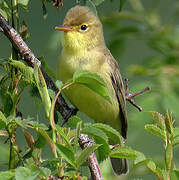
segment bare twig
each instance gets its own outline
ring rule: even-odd
[[[126,93],[125,94],[127,102],[128,101],[140,111],[142,111],[142,108],[134,102],[133,98],[151,89],[148,87],[145,88],[135,93],[129,93],[128,79],[125,79],[126,87]]]
[[[101,174],[98,162],[94,153],[92,153],[88,158],[89,167],[91,172],[92,179],[95,180],[103,180],[103,178]],[[80,134],[79,137],[79,143],[82,149],[86,149],[85,148],[90,146],[95,143],[90,139],[89,139],[87,135],[83,134]]]

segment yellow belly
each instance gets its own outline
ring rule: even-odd
[[[72,104],[76,106],[80,111],[85,113],[86,115],[95,120],[95,122],[99,122],[102,123],[107,124],[119,130],[120,128],[119,114],[119,110],[114,101],[113,104],[110,103],[102,97],[90,89],[84,86],[85,85],[76,84],[74,85],[73,85],[69,88],[65,90],[65,94]]]
[[[106,83],[108,86],[108,90],[110,98],[112,102],[113,103],[110,103],[105,99],[92,90],[85,86],[80,84],[74,84],[64,91],[65,94],[71,103],[81,111],[91,118],[96,122],[107,124],[120,131],[121,127],[121,122],[119,118],[119,107],[115,92],[112,86],[110,78],[107,71],[107,67],[104,74],[104,67],[103,69],[103,73],[98,67],[98,71],[93,68],[84,65],[82,68],[81,64],[78,68],[76,62],[74,63],[74,59],[70,59],[70,57],[66,57],[64,60],[62,55],[61,57],[58,65],[57,78],[64,82],[65,84],[68,80],[72,79],[73,73],[78,70],[86,70],[99,75],[102,73],[105,78],[103,78]],[[92,67],[96,67],[95,65]]]

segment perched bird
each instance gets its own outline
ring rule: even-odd
[[[56,30],[64,31],[62,43],[63,49],[60,55],[57,70],[57,78],[66,83],[67,81],[72,79],[74,72],[83,70],[98,74],[106,83],[107,85],[108,94],[111,100],[111,103],[101,96],[87,87],[79,84],[75,84],[66,89],[64,93],[73,105],[77,107],[80,111],[85,113],[88,116],[98,122],[102,123],[107,124],[114,128],[120,132],[124,139],[126,139],[127,129],[126,104],[125,96],[125,92],[119,68],[115,60],[108,49],[105,44],[102,25],[98,17],[93,14],[88,7],[82,6],[75,6],[68,11],[64,20],[63,26],[56,27]],[[126,159],[121,159],[111,158],[112,167],[117,175],[124,174],[128,171],[128,167]]]

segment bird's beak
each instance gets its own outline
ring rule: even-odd
[[[58,26],[54,28],[57,30],[67,32],[73,31],[73,29],[68,26]]]

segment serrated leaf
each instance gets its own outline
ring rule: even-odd
[[[161,129],[165,129],[165,117],[161,114],[157,112],[153,111],[148,111],[149,114],[151,114],[154,121]]]
[[[12,170],[8,170],[10,171],[1,171],[0,174],[0,179],[5,180],[10,180],[15,176],[15,172]]]
[[[100,137],[94,137],[94,140],[96,144],[100,144],[101,146],[96,150],[97,158],[99,163],[105,160],[109,157],[110,149],[108,142]]]
[[[4,114],[0,111],[0,121],[2,121],[6,123],[7,120]]]
[[[37,176],[42,176],[44,178],[48,178],[46,177],[50,176],[51,172],[51,170],[47,168],[41,167],[35,166],[37,165],[32,164],[30,167],[32,173],[38,173],[39,175]]]
[[[108,138],[105,133],[101,130],[97,128],[90,126],[86,127],[81,130],[81,133],[91,135],[93,137],[99,137],[105,140],[106,141],[108,141]]]
[[[135,165],[141,164],[145,163],[147,159],[146,158],[144,154],[142,153],[140,153],[136,158],[134,162]]]
[[[76,163],[75,162],[75,154],[74,153],[70,148],[60,144],[56,144],[55,147],[56,145],[56,149],[59,154],[72,166],[75,168],[77,167]]]
[[[170,116],[168,111],[166,111],[165,116],[165,122],[166,128],[169,134],[172,134],[173,132],[173,125],[172,122],[173,124],[172,119],[172,114],[170,114]]]
[[[81,133],[90,135],[91,136],[92,136],[96,144],[102,144],[97,150],[96,152],[98,160],[99,162],[100,160],[100,162],[104,160],[108,157],[110,150],[108,142],[108,138],[105,133],[101,130],[97,128],[90,126],[88,127],[87,127],[81,130]]]
[[[150,160],[147,164],[147,167],[153,172],[157,171],[156,170],[156,166],[154,162]]]
[[[100,129],[107,135],[108,139],[110,139],[111,144],[120,144],[120,146],[123,142],[122,143],[122,138],[119,132],[114,129],[110,126],[105,124],[100,123],[96,123],[92,125],[94,127]]]
[[[62,128],[57,125],[55,125],[57,131],[66,143],[71,150],[72,152],[73,150],[73,148],[68,138],[65,133],[64,134],[63,128]]]
[[[152,134],[159,137],[165,141],[165,143],[167,138],[165,132],[165,131],[160,128],[156,125],[151,124],[147,124],[146,126],[145,124],[145,130],[146,130]]]
[[[24,167],[20,167],[16,169],[15,175],[15,179],[18,180],[35,180],[37,177],[39,173],[37,172],[33,172],[28,168]]]
[[[34,72],[34,69],[31,67],[27,66],[24,62],[15,60],[10,59],[12,60],[8,61],[10,62],[8,63],[17,69],[21,72],[24,78],[24,80],[31,84],[34,83],[34,74],[33,76]]]
[[[72,118],[71,116],[67,122],[68,126],[72,128],[76,128],[78,123],[83,121],[77,116],[72,116]]]
[[[91,73],[87,71],[76,71],[73,76],[73,81],[74,83],[78,83],[86,86],[90,89],[92,90],[107,100],[111,103],[111,100],[108,94],[107,86],[103,79],[98,75],[96,74]]]
[[[137,157],[138,155],[139,157],[140,152],[136,151],[129,147],[125,146],[120,146],[116,148],[110,152],[110,157],[115,158],[119,158],[132,159],[136,159]]]
[[[99,145],[94,144],[84,149],[78,156],[77,161],[77,163],[78,169],[87,159],[100,145]]]

